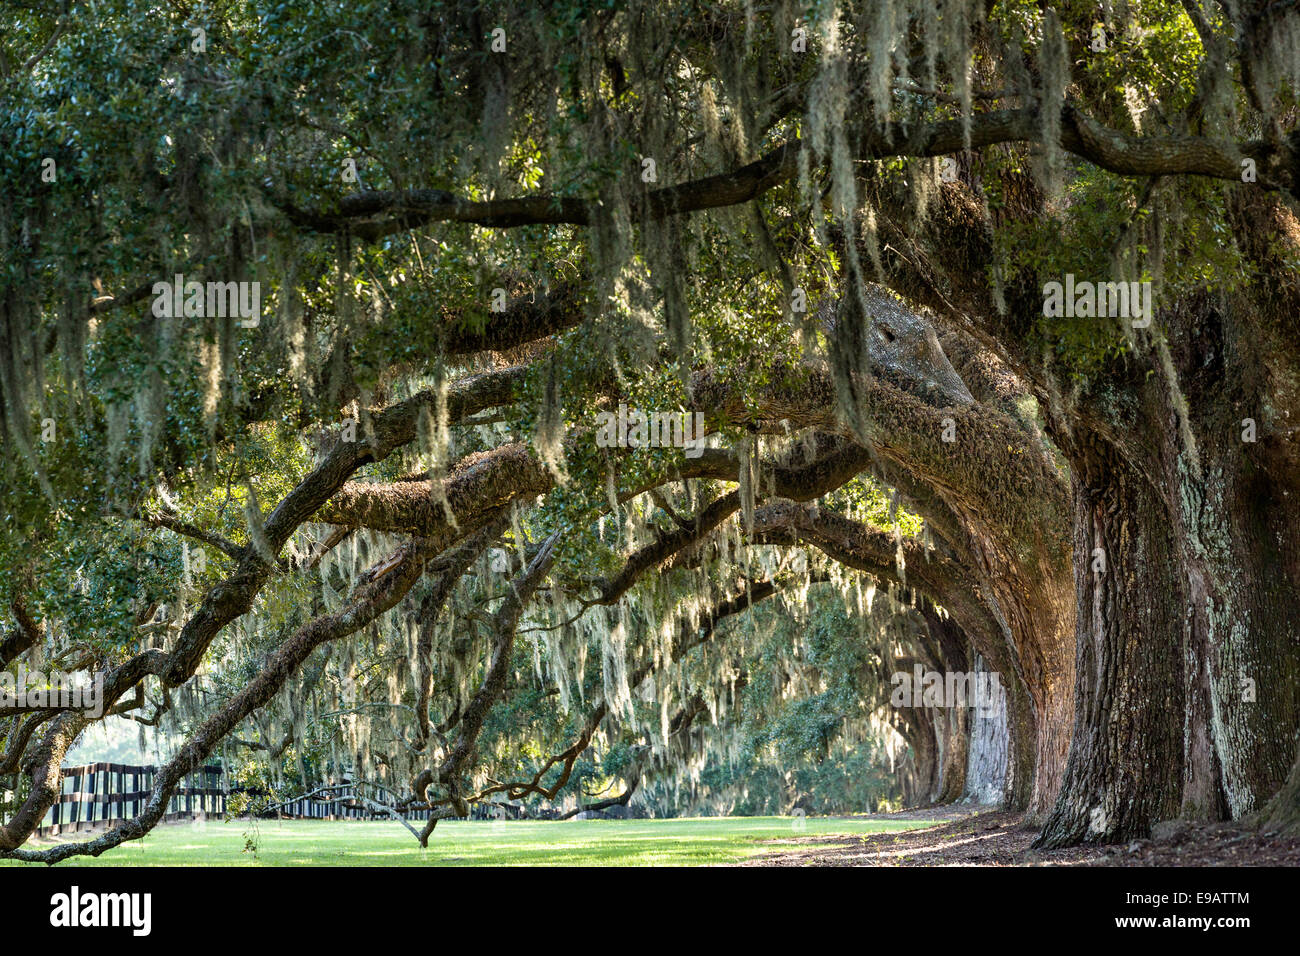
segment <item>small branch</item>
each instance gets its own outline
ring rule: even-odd
[[[162,513],[148,516],[144,521],[151,526],[169,530],[179,535],[194,539],[217,549],[236,561],[240,560],[244,553],[244,549],[220,535],[204,531],[196,526]]]
[[[22,73],[30,73],[53,48],[66,26],[67,17],[64,15],[59,17],[49,38],[42,48],[25,62],[21,68]]]

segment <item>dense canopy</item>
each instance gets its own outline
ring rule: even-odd
[[[0,855],[50,862],[143,836],[183,777],[212,758],[281,795],[358,782],[390,811],[431,807],[429,823],[507,801],[535,812],[642,801],[655,812],[858,809],[974,798],[1028,810],[1046,846],[1125,840],[1170,817],[1299,824],[1300,528],[1300,12],[1265,0],[726,2],[429,3],[412,0],[15,0],[0,16],[0,478],[2,491],[0,668],[74,672],[103,679],[104,714],[53,706],[0,709]],[[64,756],[95,724],[123,719],[165,732],[164,767],[142,814],[83,842],[25,847],[59,793]],[[898,673],[994,673],[1006,700],[991,710],[897,705]]]

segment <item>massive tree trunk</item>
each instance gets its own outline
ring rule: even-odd
[[[1240,818],[1259,809],[1278,789],[1292,765],[1300,716],[1300,661],[1296,653],[1295,623],[1300,611],[1300,543],[1295,530],[1300,519],[1300,483],[1281,484],[1257,465],[1255,448],[1240,441],[1242,412],[1226,400],[1206,395],[1188,399],[1196,410],[1192,423],[1215,421],[1221,434],[1219,441],[1203,440],[1198,450],[1199,475],[1183,466],[1169,485],[1176,489],[1174,522],[1187,589],[1186,716],[1185,744],[1187,761],[1181,815],[1193,819]]]
[[[913,787],[907,799],[907,806],[924,806],[933,803],[940,784],[940,756],[935,724],[932,713],[920,707],[898,710],[898,717],[901,723],[900,731],[911,748],[914,761]]]
[[[988,713],[973,712],[969,717],[970,725],[968,760],[963,791],[959,798],[962,803],[995,804],[1004,802],[1004,788],[1010,766],[1009,755],[1008,716],[1007,695],[1004,690],[1000,704]],[[989,672],[989,668],[982,655],[976,653],[973,669],[977,674]]]
[[[1074,468],[1079,625],[1076,687],[1079,703],[1066,786],[1041,839],[1046,846],[1142,837],[1156,821],[1179,815],[1192,820],[1238,819],[1260,809],[1280,787],[1295,759],[1296,728],[1300,725],[1300,667],[1295,650],[1294,623],[1300,611],[1300,543],[1294,530],[1300,517],[1294,427],[1285,421],[1297,399],[1269,387],[1280,368],[1295,372],[1278,327],[1259,322],[1269,305],[1198,296],[1167,312],[1167,337],[1144,347],[1127,379],[1108,383],[1124,400],[1098,403],[1088,426],[1077,424],[1061,443]],[[1093,571],[1099,554],[1106,571]]]
[[[935,726],[941,761],[940,778],[933,802],[944,804],[955,802],[964,790],[969,751],[970,731],[969,706],[948,706],[935,715]],[[941,671],[966,673],[970,670],[966,635],[952,618],[938,614],[931,605],[922,610],[932,642],[939,654]]]
[[[995,309],[984,274],[994,257],[979,204],[964,186],[945,189],[932,227],[922,227],[926,248],[946,249],[944,283],[914,266],[920,256],[889,256],[890,285],[935,309],[952,329],[990,345],[1044,400],[1048,433],[1070,464],[1074,486],[1076,665],[1072,746],[1060,797],[1041,838],[1049,845],[1141,835],[1158,819],[1179,814],[1196,819],[1239,817],[1261,807],[1297,758],[1295,733],[1300,717],[1294,621],[1300,610],[1300,513],[1300,365],[1295,343],[1300,334],[1300,286],[1293,267],[1300,235],[1296,216],[1281,200],[1246,184],[1229,192],[1228,209],[1239,245],[1260,278],[1234,295],[1202,293],[1160,302],[1155,327],[1137,335],[1133,349],[1080,385],[1074,371],[1034,347],[1042,277],[1005,290],[1007,308]],[[954,347],[948,351],[978,400],[988,401]],[[918,240],[891,221],[889,243],[903,249]],[[1105,548],[1106,575],[1092,573],[1096,547]],[[1020,215],[1039,215],[1039,201],[1029,194]],[[1284,799],[1269,808],[1272,821],[1285,816]],[[1040,738],[1062,740],[1067,736],[1048,730]],[[1039,757],[1040,775],[1053,761]],[[999,590],[999,603],[1015,604]]]
[[[1240,471],[1210,457],[1211,445],[1204,446],[1201,477],[1170,475],[1173,502],[1166,500],[1149,477],[1099,439],[1076,457],[1076,571],[1079,623],[1076,683],[1078,706],[1064,791],[1042,835],[1043,846],[1059,846],[1083,840],[1101,842],[1146,835],[1153,822],[1179,815],[1195,820],[1237,818],[1256,810],[1278,789],[1293,759],[1297,709],[1293,622],[1300,607],[1287,574],[1287,510],[1279,507],[1272,517],[1257,507],[1258,487],[1239,485]]]
[[[1060,795],[1040,837],[1040,845],[1055,847],[1086,841],[1111,841],[1146,835],[1152,822],[1177,813],[1182,772],[1183,702],[1183,592],[1178,557],[1161,502],[1149,482],[1103,441],[1075,435],[1075,574],[1078,598],[1078,639],[1075,676],[1076,712],[1069,758]]]
[[[942,758],[940,784],[934,802],[945,804],[956,802],[964,792],[970,740],[969,709],[964,707],[950,709],[939,715],[937,722]]]
[[[1188,658],[1189,775],[1182,812],[1192,818],[1241,817],[1259,810],[1278,791],[1295,761],[1300,712],[1300,656],[1297,652],[1296,621],[1300,613],[1300,368],[1300,279],[1293,264],[1300,251],[1300,219],[1279,199],[1241,185],[1230,193],[1228,211],[1242,249],[1260,275],[1254,286],[1232,296],[1199,295],[1182,306],[1170,334],[1171,365],[1177,370],[1195,446],[1170,468],[1177,525],[1190,592],[1191,652]]]
[[[1013,694],[1010,717],[1013,729],[1013,765],[1021,776],[1012,806],[1026,810],[1029,821],[1041,821],[1055,800],[1063,778],[1069,742],[1074,697],[1070,661],[1076,621],[1069,602],[1069,564],[1065,555],[1055,555],[1043,545],[1012,555],[987,540],[974,548],[984,569],[986,585],[1002,615],[1011,636],[1007,655],[1018,679],[1006,683],[1023,686],[1029,697],[1026,701]],[[1023,779],[1025,765],[1033,768],[1031,779]],[[1032,750],[1030,760],[1020,754],[1021,747]]]

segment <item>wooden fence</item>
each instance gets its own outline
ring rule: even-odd
[[[63,792],[47,813],[38,833],[43,836],[101,828],[120,820],[133,818],[144,810],[154,785],[157,767],[106,763],[97,763],[83,766],[63,768]],[[186,778],[173,794],[163,820],[172,822],[202,818],[219,820],[224,817],[231,788],[220,764],[207,765]],[[287,802],[265,816],[325,820],[389,818],[389,814],[361,800],[353,785],[342,785],[325,794],[311,795]],[[366,787],[366,796],[378,803],[391,803],[395,797],[381,787]],[[428,820],[429,809],[407,810],[401,814],[406,820]]]
[[[372,785],[365,788],[365,794],[373,802],[368,805],[360,799],[355,788],[351,784],[332,788],[329,794],[310,795],[279,805],[274,812],[266,815],[303,819],[334,820],[391,819],[391,815],[375,804],[393,804],[398,797],[384,788]],[[425,808],[402,811],[401,815],[405,820],[426,821],[431,811]]]
[[[153,788],[157,767],[107,763],[63,768],[62,793],[48,812],[38,832],[43,836],[100,828],[115,821],[133,818],[144,810]],[[220,818],[225,814],[227,793],[223,768],[219,765],[207,765],[188,777],[176,788],[163,819],[169,821],[194,819],[200,816]]]

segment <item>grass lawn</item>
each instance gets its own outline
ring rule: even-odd
[[[865,817],[806,818],[804,829],[796,831],[790,817],[758,817],[750,818],[698,818],[663,820],[515,821],[441,821],[426,852],[398,822],[355,822],[259,821],[257,828],[258,853],[244,852],[245,838],[254,833],[246,822],[160,825],[143,840],[125,844],[98,857],[71,858],[59,866],[153,866],[178,865],[261,866],[385,866],[562,865],[591,866],[697,865],[735,862],[754,854],[780,852],[783,845],[758,841],[822,834],[843,834],[847,846],[860,834],[898,831],[945,821],[876,820]],[[0,865],[25,865],[0,860]]]

